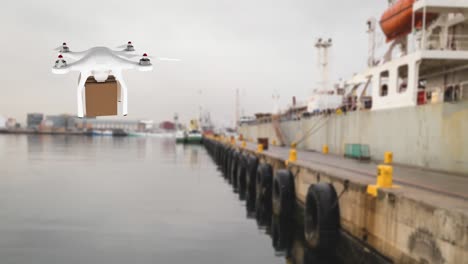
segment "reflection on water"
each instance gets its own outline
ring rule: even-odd
[[[126,150],[129,143],[130,142],[136,146],[129,155],[135,155],[139,159],[144,159],[148,154],[147,144],[147,140],[144,138],[110,137],[75,136],[57,135],[52,136],[48,135],[28,135],[26,137],[28,157],[32,160],[39,158],[41,158],[43,153],[62,155],[75,155],[88,158],[96,158],[100,154],[105,154],[108,146],[111,146],[114,151]],[[88,147],[91,145],[96,146],[91,149]],[[21,139],[22,136],[16,137]],[[100,153],[101,149],[104,152]]]
[[[233,263],[285,263],[284,256],[275,256],[269,237],[258,232],[256,222],[245,217],[245,208],[224,182],[220,172],[209,157],[202,146],[192,146],[176,145],[172,139],[92,137],[74,136],[23,136],[1,135],[0,140],[0,262],[9,264],[92,263],[126,264],[131,263]],[[284,238],[278,245],[284,248]],[[264,229],[269,232],[270,226]]]
[[[301,210],[288,218],[272,216],[271,206],[253,206],[254,201],[263,205],[253,197],[244,197],[246,185],[239,181],[234,194],[226,183],[230,181],[208,156],[204,147],[195,145],[175,145],[173,139],[126,138],[69,136],[0,136],[0,232],[0,249],[1,263],[23,264],[60,263],[225,263],[335,263],[329,259],[321,259],[304,244]]]
[[[323,264],[338,263],[337,261],[329,256],[320,256],[317,252],[313,252],[306,244],[303,234],[303,226],[300,219],[302,218],[302,210],[289,219],[284,217],[272,215],[259,214],[255,213],[256,219],[260,230],[264,230],[265,233],[271,237],[272,243],[276,256],[282,256],[286,259],[287,263],[302,264],[307,264],[311,263],[318,264]]]

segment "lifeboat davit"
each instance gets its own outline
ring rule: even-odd
[[[404,36],[410,33],[412,29],[412,23],[413,5],[416,0],[399,0],[386,10],[383,14],[380,21],[380,25],[383,31],[386,36],[388,42],[400,37]],[[415,28],[420,29],[423,23],[423,13],[415,13]],[[428,13],[426,16],[426,25],[436,17],[436,14]]]

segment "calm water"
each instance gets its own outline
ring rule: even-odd
[[[276,242],[277,252],[272,246],[272,239],[265,233],[272,233],[269,228],[259,228],[255,220],[247,218],[246,208],[223,178],[203,147],[175,145],[171,139],[90,137],[70,136],[22,136],[0,135],[0,263],[14,264],[90,263],[285,263],[287,258],[303,254],[301,242],[292,242],[287,253]],[[290,262],[300,263],[293,257]]]

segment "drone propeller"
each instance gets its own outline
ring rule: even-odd
[[[134,47],[131,41],[128,41],[127,44],[122,45],[115,47],[119,49],[125,49],[122,51],[135,51]]]
[[[146,54],[148,53],[144,53],[142,56],[142,58],[155,59],[162,61],[180,61],[180,59],[172,58],[160,57],[150,56]],[[139,55],[134,55],[137,56]]]
[[[57,51],[59,51],[63,53],[65,52],[69,52],[69,46],[68,48],[67,43],[64,42],[62,45],[52,50]]]

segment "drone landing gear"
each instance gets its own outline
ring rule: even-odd
[[[119,86],[120,94],[119,98],[122,103],[122,112],[123,116],[127,116],[128,112],[128,93],[126,84],[122,76],[121,72],[114,72],[115,79],[118,81]]]
[[[84,112],[83,93],[85,86],[85,84],[89,76],[89,74],[84,74],[82,75],[84,76],[80,75],[79,80],[79,84],[77,90],[77,107],[78,107],[77,111],[77,115],[79,118],[83,118],[84,116]]]

